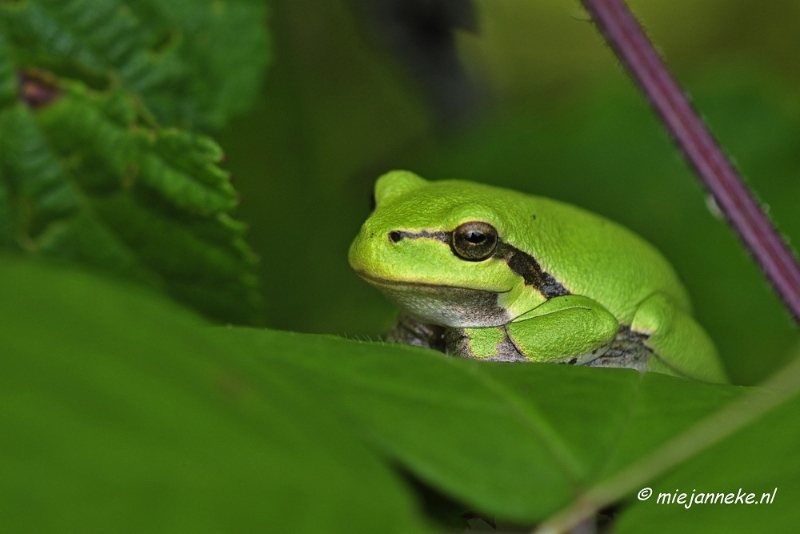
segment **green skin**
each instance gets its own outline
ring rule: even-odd
[[[688,295],[670,265],[655,248],[625,228],[589,212],[559,202],[486,185],[455,180],[429,182],[407,171],[393,171],[380,177],[375,186],[376,207],[349,249],[349,261],[354,270],[400,306],[404,313],[390,339],[435,348],[460,356],[495,361],[532,361],[636,368],[715,382],[727,381],[712,341],[691,316]],[[496,236],[496,244],[488,258],[460,257],[457,235],[465,235],[464,224],[473,229],[475,223],[487,223]]]

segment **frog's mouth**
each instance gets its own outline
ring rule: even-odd
[[[378,288],[391,300],[407,313],[421,321],[451,327],[481,327],[498,326],[508,323],[512,318],[506,309],[499,305],[498,299],[500,295],[509,291],[493,291],[461,287],[404,281],[400,281],[378,278],[358,272],[359,276]]]

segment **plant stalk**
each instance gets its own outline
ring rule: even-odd
[[[623,0],[581,0],[584,6],[620,61],[639,86],[661,119],[664,125],[717,204],[797,323],[800,324],[800,266],[788,245],[782,238],[717,142],[692,106],[681,88]]]

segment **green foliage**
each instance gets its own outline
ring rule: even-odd
[[[765,391],[731,386],[715,386],[632,371],[537,365],[496,365],[453,359],[418,349],[272,331],[211,327],[171,302],[134,287],[8,257],[0,263],[0,516],[9,531],[141,531],[432,532],[426,513],[455,530],[468,510],[527,527],[607,495],[620,504],[616,532],[794,532],[800,491],[797,375],[783,394],[789,400],[729,436],[714,424],[721,414],[742,425]],[[453,177],[496,183],[580,204],[622,222],[654,242],[674,262],[737,382],[755,383],[789,358],[797,335],[779,304],[724,225],[710,217],[699,188],[590,26],[574,20],[555,2],[482,2],[482,39],[504,60],[492,62],[505,112],[447,138],[429,130],[426,111],[381,54],[368,48],[344,2],[277,2],[272,19],[281,58],[262,107],[222,134],[246,202],[240,215],[250,221],[270,302],[270,325],[306,331],[380,333],[396,311],[350,272],[346,248],[366,214],[372,181],[389,168],[411,168],[433,179]],[[8,252],[92,266],[150,286],[222,321],[253,322],[259,312],[252,253],[243,239],[244,226],[230,215],[238,198],[220,164],[220,146],[196,132],[212,130],[251,105],[267,55],[257,0],[0,0],[0,246]],[[796,200],[797,111],[791,89],[752,64],[713,70],[700,62],[689,86],[715,131],[746,171],[785,233],[799,233]],[[713,0],[701,20],[686,16],[681,3],[653,2],[673,13],[647,24],[673,60],[677,40],[684,59],[696,53],[685,42],[707,43],[702,24],[723,28],[731,1]],[[635,499],[644,485],[660,491],[778,492],[772,505],[663,505]],[[749,7],[740,0],[735,15],[750,27]],[[584,72],[604,63],[610,71],[591,78]],[[782,36],[798,34],[787,21]],[[520,47],[515,35],[537,42]],[[565,59],[562,50],[585,47]]]
[[[0,395],[5,439],[0,442],[0,508],[6,526],[17,532],[40,530],[155,531],[279,530],[283,532],[422,532],[425,522],[395,468],[400,467],[462,505],[453,510],[473,510],[505,522],[532,525],[641,460],[647,466],[657,449],[717,409],[760,393],[739,387],[712,385],[636,371],[563,366],[489,364],[445,357],[434,351],[264,330],[213,328],[157,297],[72,272],[51,270],[28,262],[0,261],[0,315],[5,318],[0,334]],[[800,462],[789,452],[799,447],[796,387],[789,402],[756,424],[709,449],[672,474],[651,484],[657,491],[704,489],[727,492],[733,485],[760,493],[779,485],[777,500],[770,507],[709,507],[686,516],[655,502],[642,502],[621,513],[620,526],[639,525],[637,532],[701,532],[723,516],[729,532],[757,532],[768,513],[773,525],[793,525],[800,488]],[[633,497],[640,487],[627,487],[625,493]],[[685,519],[703,514],[703,524]]]
[[[800,463],[796,452],[800,446],[800,435],[796,427],[800,405],[800,397],[795,395],[793,399],[733,437],[697,455],[680,467],[652,484],[654,495],[646,501],[637,502],[623,515],[616,531],[620,534],[635,533],[684,532],[689,534],[710,532],[743,533],[766,531],[780,533],[790,533],[795,531],[800,520],[800,510],[790,504],[800,493],[797,486]],[[694,490],[699,493],[754,494],[754,504],[718,504],[704,503],[688,505],[672,504],[657,504],[658,493],[675,493],[676,489],[691,494]],[[768,504],[759,502],[764,493],[774,493],[774,501]]]
[[[31,254],[88,265],[152,285],[218,320],[252,323],[259,321],[261,302],[254,273],[255,257],[243,239],[245,227],[229,215],[239,202],[228,173],[218,166],[224,156],[218,144],[205,136],[175,127],[207,128],[219,126],[232,114],[247,108],[252,102],[266,59],[266,43],[261,22],[264,8],[244,0],[224,2],[177,2],[98,0],[35,0],[0,4],[0,246]]]
[[[36,264],[4,261],[0,270],[0,347],[0,429],[0,515],[8,532],[219,532],[244,531],[319,532],[425,532],[414,513],[410,496],[388,468],[299,386],[272,374],[256,351],[243,352],[225,341],[227,331],[209,329],[196,317],[159,298],[127,286],[113,286],[74,272],[49,272]]]
[[[141,97],[161,123],[185,127],[219,127],[233,114],[247,110],[252,103],[268,57],[266,37],[259,23],[264,17],[263,5],[249,0],[133,0],[31,0],[0,5],[0,21],[14,44],[20,66],[44,67],[69,77],[76,77],[101,86],[118,83],[126,90]]]

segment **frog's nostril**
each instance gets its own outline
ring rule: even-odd
[[[389,240],[393,243],[396,243],[402,240],[404,236],[401,232],[397,231],[391,231],[393,232],[389,232],[388,236]]]

